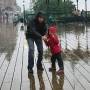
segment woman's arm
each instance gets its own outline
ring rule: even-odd
[[[31,33],[33,33],[36,37],[40,37],[41,39],[42,35],[41,34],[37,32],[36,28],[35,23],[33,20],[30,24],[31,28]]]

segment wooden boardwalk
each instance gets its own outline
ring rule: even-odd
[[[57,74],[54,72],[49,72],[48,69],[50,67],[50,63],[49,60],[44,59],[43,62],[44,71],[43,72],[37,71],[36,64],[36,59],[35,61],[34,70],[34,74],[32,75],[28,74],[27,66],[28,62],[28,47],[25,38],[24,33],[25,32],[21,31],[18,36],[15,49],[11,56],[10,60],[7,60],[7,56],[6,58],[7,53],[0,53],[0,90],[90,90],[90,62],[88,58],[86,58],[86,60],[81,59],[75,52],[67,50],[67,51],[63,53],[64,59],[64,65],[65,71],[64,69],[65,75],[60,77],[55,75]],[[63,40],[62,45],[64,45],[64,41]],[[89,57],[89,54],[88,55]]]

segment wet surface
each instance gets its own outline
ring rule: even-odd
[[[75,24],[62,25],[58,25],[59,31],[59,35],[61,40],[61,44],[63,49],[63,53],[62,54],[64,62],[64,66],[65,70],[64,69],[65,74],[61,76],[57,76],[56,73],[57,72],[49,72],[48,69],[51,66],[50,61],[50,53],[47,48],[48,47],[44,46],[44,57],[43,64],[44,70],[43,72],[39,71],[37,71],[36,64],[36,59],[35,59],[34,74],[28,74],[27,68],[28,60],[28,47],[26,39],[25,41],[24,31],[20,31],[20,24],[17,26],[13,26],[13,24],[0,24],[0,90],[42,90],[90,90],[90,24],[89,24],[73,23]],[[37,56],[37,51],[35,54],[35,58]],[[57,68],[58,70],[58,66],[57,64]],[[35,50],[36,52],[36,47]]]
[[[85,59],[90,57],[90,28],[89,24],[85,24],[79,23],[80,24],[74,23],[76,24],[71,25],[73,24],[65,25],[60,29],[58,30],[62,30],[60,33],[61,40],[62,46],[64,50],[64,51],[68,52],[72,52],[79,56],[82,60],[83,59],[85,58]],[[73,58],[72,54],[71,57]]]
[[[14,24],[8,24],[10,23],[4,24],[6,23],[0,23],[0,53],[7,53],[7,57],[9,61],[10,60],[10,56],[11,57],[16,45],[17,37],[17,33],[18,33],[16,29],[17,28],[12,25]]]
[[[65,48],[73,50],[71,49],[80,49],[84,51],[89,51],[90,49],[90,44],[89,46],[90,42],[89,43],[90,39],[88,38],[90,38],[89,33],[90,35],[90,27],[87,26],[83,24],[75,24],[77,25],[73,24],[75,25],[67,25],[62,28],[64,29],[60,29],[64,31],[61,32],[61,36],[62,42],[64,42],[70,46],[66,46]]]

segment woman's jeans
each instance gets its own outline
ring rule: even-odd
[[[42,66],[43,52],[43,46],[42,39],[36,39],[30,38],[27,40],[29,48],[28,55],[28,71],[29,69],[32,70],[34,66],[34,41],[37,47],[38,53],[37,63],[37,66]]]

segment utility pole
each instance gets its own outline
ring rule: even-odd
[[[23,23],[25,23],[25,1],[23,0]]]
[[[48,16],[48,10],[49,10],[49,0],[46,0],[46,17],[47,17],[47,20],[48,20],[48,18],[49,16]],[[48,22],[48,21],[47,21]]]
[[[23,22],[21,27],[21,31],[22,30],[26,29],[24,28],[25,24],[25,4],[24,6],[25,2],[24,0],[23,1]]]
[[[85,14],[87,19],[87,0],[85,0],[85,11],[86,13]]]
[[[78,10],[78,0],[77,1],[77,12]]]
[[[66,6],[65,5],[66,5],[65,1],[66,3],[66,0],[64,0],[64,15],[66,16]]]

